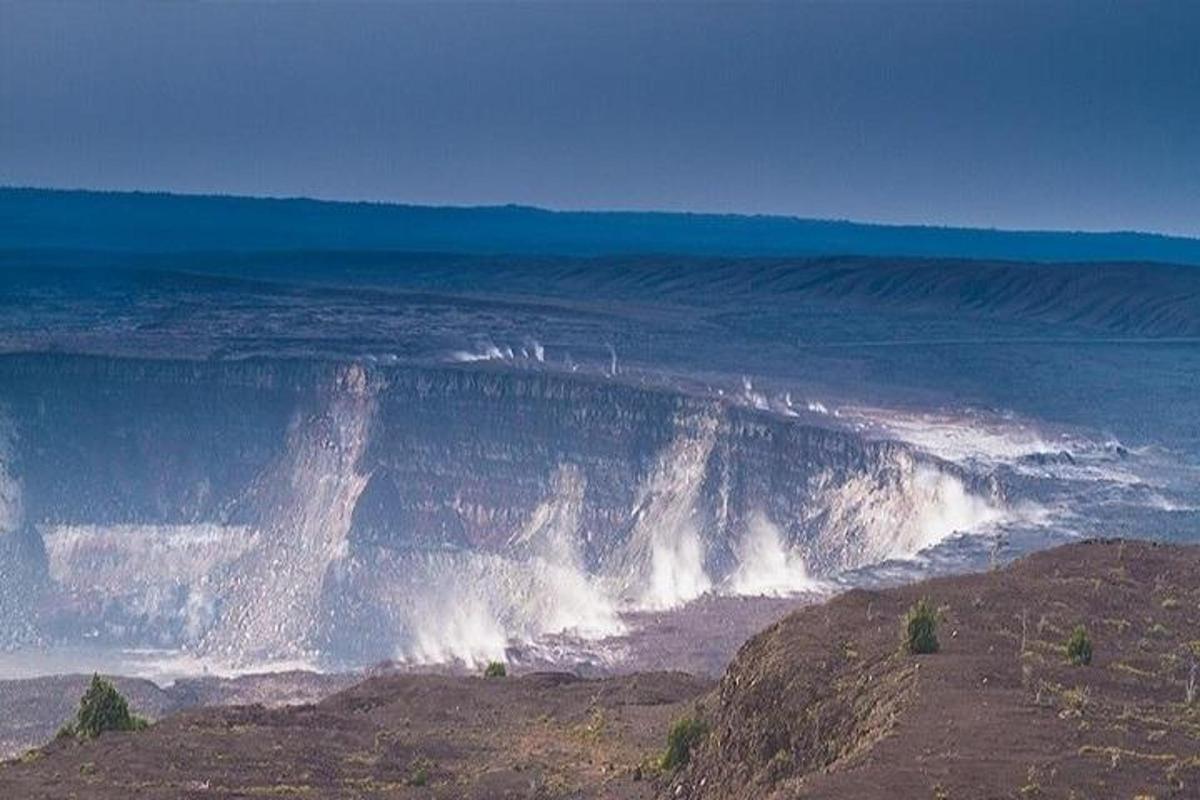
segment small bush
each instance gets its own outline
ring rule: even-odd
[[[938,652],[939,646],[937,635],[937,627],[938,623],[937,612],[927,599],[923,598],[909,609],[904,619],[904,641],[906,650],[913,654],[930,654]]]
[[[145,720],[131,713],[127,701],[110,682],[94,675],[88,688],[82,697],[75,721],[66,723],[58,732],[55,738],[63,738],[73,736],[84,738],[92,738],[108,731],[134,731],[144,729],[148,724]]]
[[[675,770],[689,762],[692,749],[704,739],[708,732],[708,725],[701,720],[690,717],[679,720],[674,724],[668,734],[667,741],[667,748],[660,761],[660,765],[663,770]]]
[[[503,662],[495,661],[490,661],[486,666],[483,674],[485,678],[503,678],[507,676],[506,666]]]
[[[406,785],[416,787],[424,787],[429,783],[432,764],[429,760],[423,757],[418,757],[411,762],[408,775],[405,780]]]
[[[1084,626],[1080,625],[1075,628],[1067,642],[1066,647],[1067,658],[1073,665],[1083,666],[1091,664],[1093,653],[1093,647],[1089,636]]]

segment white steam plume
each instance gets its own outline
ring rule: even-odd
[[[785,545],[780,529],[765,514],[755,513],[750,518],[743,536],[736,548],[738,565],[727,581],[728,592],[739,595],[780,596],[819,589],[821,584],[809,577],[806,565],[801,555]]]

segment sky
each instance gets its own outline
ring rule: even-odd
[[[784,214],[809,217],[1026,229],[1141,230],[1200,236],[1200,3],[1139,2],[763,3],[603,2],[483,3],[69,3],[0,1],[0,185],[164,190],[464,205],[514,203],[569,209],[652,209]]]

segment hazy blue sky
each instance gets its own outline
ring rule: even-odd
[[[516,202],[562,208],[649,208],[782,213],[808,216],[1007,227],[1133,229],[1200,234],[1200,3],[946,3],[630,4],[567,2],[534,4],[92,4],[0,2],[0,183],[377,199],[459,204]]]

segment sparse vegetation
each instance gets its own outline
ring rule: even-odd
[[[1077,716],[1083,713],[1090,703],[1090,689],[1085,686],[1070,688],[1062,690],[1061,697],[1064,711]]]
[[[1157,638],[1169,638],[1172,636],[1172,632],[1165,626],[1160,623],[1154,623],[1148,630],[1148,635]]]
[[[1078,666],[1085,666],[1091,663],[1093,655],[1093,645],[1084,625],[1078,625],[1073,631],[1066,645],[1066,655],[1071,664]]]
[[[417,787],[421,787],[426,786],[429,782],[432,764],[429,760],[423,757],[417,757],[410,765],[408,775],[405,780],[406,785]]]
[[[667,748],[662,757],[660,763],[662,769],[668,771],[677,769],[687,764],[691,757],[692,750],[704,739],[708,732],[708,727],[705,722],[693,717],[686,717],[675,722],[668,734],[667,741]]]
[[[497,661],[490,661],[486,666],[483,674],[485,678],[503,678],[507,676],[507,671],[506,666],[503,662]]]
[[[938,616],[937,612],[927,599],[923,598],[911,607],[904,618],[904,642],[906,650],[913,654],[930,654],[938,652],[940,646],[937,635]]]
[[[93,738],[107,731],[134,731],[144,729],[149,724],[146,720],[130,712],[127,700],[120,693],[112,683],[95,674],[81,699],[80,706],[74,721],[64,724],[56,734],[56,738],[78,737],[83,738]]]
[[[784,780],[789,775],[793,774],[797,770],[794,753],[790,748],[785,746],[776,751],[767,764],[766,773],[773,780]]]
[[[595,742],[600,740],[604,737],[608,724],[608,720],[603,709],[597,707],[592,709],[587,721],[574,728],[576,733],[582,740]]]

